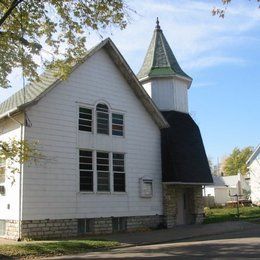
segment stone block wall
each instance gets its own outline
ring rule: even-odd
[[[98,234],[107,234],[112,233],[112,218],[95,218],[94,221],[93,232],[91,233]]]
[[[6,232],[4,236],[6,238],[16,240],[19,238],[19,222],[15,220],[6,220]]]
[[[44,220],[26,220],[22,221],[21,228],[21,239],[42,239],[63,238],[74,237],[79,235],[78,230],[78,219],[46,219]],[[162,227],[163,220],[163,216],[159,215],[153,215],[151,216],[134,216],[124,217],[126,220],[126,231],[130,231],[139,230],[145,228],[155,228]],[[105,218],[91,218],[91,230],[88,234],[108,234],[113,232],[112,217]],[[4,237],[11,239],[17,240],[19,237],[19,228],[18,221],[6,221],[6,234]]]
[[[176,189],[171,185],[165,185],[164,183],[163,188],[163,207],[164,221],[166,228],[171,228],[175,226],[176,224],[177,205],[176,196]]]
[[[30,238],[31,239],[40,239],[61,238],[72,237],[77,236],[77,227],[78,229],[77,219],[57,219],[53,220],[47,219],[45,220],[28,220],[22,221],[22,239]]]
[[[178,198],[182,192],[185,192],[188,206],[188,211],[185,216],[186,220],[186,224],[198,224],[203,222],[204,218],[204,211],[202,191],[202,187],[199,185],[183,185],[163,184],[163,205],[164,223],[167,228],[172,228],[176,226],[178,210],[177,204],[178,202]]]
[[[195,186],[193,187],[194,197],[194,207],[195,223],[197,224],[201,224],[204,220],[204,206],[202,192],[202,187],[200,186]]]
[[[137,216],[127,217],[127,230],[130,231],[136,230],[144,228],[155,228],[162,227],[163,223],[163,216],[159,215],[155,215],[151,216]]]

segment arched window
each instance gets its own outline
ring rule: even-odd
[[[104,134],[110,135],[109,134],[109,109],[107,105],[103,103],[98,103],[96,107],[96,111],[97,133]]]

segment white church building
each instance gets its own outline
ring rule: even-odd
[[[12,174],[4,161],[0,164],[0,236],[13,239],[36,238],[52,238],[135,230],[145,227],[152,228],[162,227],[171,228],[177,225],[201,223],[203,219],[202,186],[213,182],[199,129],[189,114],[188,105],[188,91],[191,86],[192,80],[180,67],[157,21],[155,30],[143,64],[137,77],[133,72],[111,39],[106,39],[88,52],[82,63],[76,65],[67,80],[62,81],[51,71],[46,71],[41,77],[41,81],[32,83],[16,93],[0,105],[0,140],[8,140],[14,138],[18,140],[39,141],[38,149],[44,157],[35,163],[26,163],[18,166],[20,173],[14,174],[15,182],[12,181]]]

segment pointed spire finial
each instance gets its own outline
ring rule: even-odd
[[[156,25],[155,29],[161,30],[160,29],[159,20],[157,16]]]

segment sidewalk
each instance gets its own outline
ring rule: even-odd
[[[239,221],[231,221],[233,222],[228,222],[209,224],[194,225],[182,226],[175,227],[171,229],[166,229],[143,232],[125,233],[121,233],[98,236],[95,238],[118,241],[118,242],[122,243],[122,246],[145,245],[162,243],[175,241],[179,241],[185,239],[207,236],[239,231],[252,229],[260,227],[260,225],[252,223]]]

